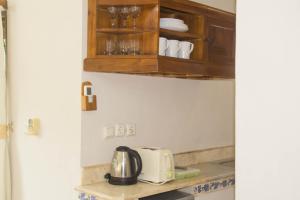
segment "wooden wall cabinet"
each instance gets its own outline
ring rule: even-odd
[[[235,64],[235,23],[231,22],[222,21],[222,19],[207,18],[206,27],[206,33],[205,46],[207,58],[207,63],[211,66],[208,69],[208,73],[212,76],[222,76],[230,78],[230,77],[234,78]]]
[[[230,78],[234,78],[235,72],[235,16],[236,15],[186,0],[89,0],[88,33],[88,56],[85,60],[84,65],[84,71],[97,72],[120,73],[185,78],[201,79]],[[143,9],[140,16],[137,20],[137,28],[111,28],[110,19],[107,9],[110,6],[126,6],[137,5]],[[182,40],[193,42],[195,47],[190,59],[182,59],[163,56],[158,56],[159,40],[160,36],[170,39]],[[138,40],[140,45],[140,54],[136,55],[107,55],[106,48],[106,44],[107,40],[121,41],[124,40]],[[189,31],[185,32],[180,32],[172,31],[160,28],[159,19],[163,17],[180,18],[189,26]],[[132,24],[132,20],[128,20],[129,25]]]

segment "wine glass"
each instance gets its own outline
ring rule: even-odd
[[[116,49],[116,42],[113,40],[112,39],[108,39],[107,41],[106,39],[106,49],[105,54],[108,55],[113,55]]]
[[[140,15],[141,11],[141,7],[137,6],[131,6],[130,8],[130,12],[133,19],[133,27],[135,30],[136,26],[136,21],[137,19]]]
[[[111,20],[111,26],[112,28],[116,28],[118,24],[118,20],[119,10],[118,8],[114,6],[111,6],[107,8],[108,13],[110,14]]]
[[[128,54],[129,46],[127,41],[126,40],[122,40],[119,42],[119,46],[120,54],[123,55],[127,55]]]
[[[129,43],[130,54],[133,55],[139,55],[140,53],[140,43],[138,39],[132,39],[134,40],[130,40]]]
[[[121,7],[119,11],[121,19],[121,26],[124,28],[128,27],[127,22],[128,24],[128,18],[130,13],[129,8],[125,6],[126,7]]]

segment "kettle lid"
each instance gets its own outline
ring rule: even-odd
[[[128,147],[124,146],[120,146],[116,148],[116,151],[123,152],[127,152],[131,149]]]

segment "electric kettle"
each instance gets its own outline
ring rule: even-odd
[[[105,178],[108,179],[108,182],[113,185],[132,185],[137,183],[137,178],[140,174],[142,169],[142,161],[140,156],[138,152],[129,148],[130,147],[123,146],[119,146],[121,147],[117,147],[114,153],[111,165],[111,172],[105,175]]]

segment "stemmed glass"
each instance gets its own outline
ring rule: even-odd
[[[127,55],[128,54],[129,44],[128,46],[128,41],[124,40],[120,40],[122,41],[119,41],[119,51],[121,52],[118,52],[122,55]]]
[[[134,40],[130,40],[129,43],[129,53],[132,55],[139,55],[140,53],[140,43],[138,39],[132,39]]]
[[[135,30],[136,26],[136,21],[137,19],[140,15],[141,11],[141,7],[137,6],[131,6],[130,8],[130,12],[133,19],[133,27]]]
[[[118,8],[114,6],[111,6],[107,8],[108,13],[110,14],[111,20],[111,27],[113,28],[117,28],[118,24],[118,20],[119,10]]]
[[[119,11],[120,16],[121,20],[121,27],[125,28],[128,27],[128,18],[130,14],[129,8],[127,7],[121,7]]]
[[[115,53],[116,47],[116,42],[114,40],[110,39],[106,40],[106,49],[105,54],[111,56],[109,55],[113,55]]]

